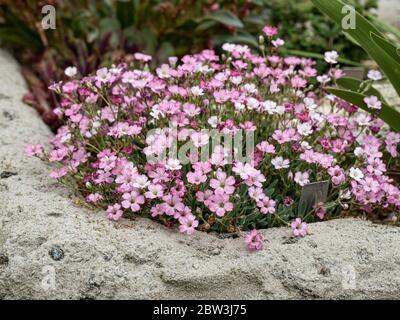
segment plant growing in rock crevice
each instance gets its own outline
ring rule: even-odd
[[[400,209],[400,189],[386,174],[388,162],[398,162],[399,133],[390,132],[383,122],[352,105],[325,92],[325,87],[343,77],[343,73],[337,65],[337,52],[327,52],[324,57],[331,67],[327,74],[318,75],[311,59],[279,56],[279,47],[284,43],[275,38],[277,28],[266,26],[263,30],[267,39],[261,38],[263,55],[255,54],[246,46],[227,43],[222,46],[227,55],[222,59],[211,50],[185,56],[179,61],[174,57],[151,73],[148,66],[151,56],[136,53],[134,63],[99,69],[94,75],[52,85],[51,90],[62,96],[60,107],[54,111],[66,122],[51,141],[52,149],[45,152],[43,145],[27,145],[26,153],[58,165],[50,176],[70,186],[84,195],[88,203],[105,209],[110,220],[141,215],[150,217],[168,226],[177,226],[182,233],[192,234],[196,228],[205,231],[231,232],[291,224],[295,236],[305,236],[308,222],[324,220],[339,215],[342,209],[352,212],[383,213]],[[309,183],[329,181],[330,186],[327,200],[306,210],[300,203],[302,188]],[[261,248],[262,237],[253,232],[246,240],[250,248]],[[241,140],[232,147],[228,142],[241,135],[252,138],[253,145]],[[225,139],[215,145],[211,143],[215,133],[223,135]]]

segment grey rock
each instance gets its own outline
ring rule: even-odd
[[[3,181],[0,190],[0,299],[191,299],[292,299],[296,298],[317,299],[348,299],[400,299],[400,230],[395,227],[374,224],[357,219],[334,220],[310,225],[311,235],[296,241],[290,240],[290,230],[286,228],[275,228],[261,231],[265,238],[265,248],[259,252],[247,252],[242,237],[220,237],[216,235],[196,232],[190,237],[146,219],[126,220],[114,223],[107,220],[104,213],[77,206],[70,196],[70,191],[47,178],[51,168],[37,159],[25,157],[22,150],[26,143],[46,142],[52,135],[33,109],[20,102],[26,88],[17,64],[8,54],[0,51],[0,94],[7,94],[11,99],[0,100],[0,114],[7,109],[15,115],[13,122],[0,117],[0,171],[18,172],[18,179],[10,178]],[[57,249],[52,256],[49,252],[56,246],[64,252],[62,260]]]

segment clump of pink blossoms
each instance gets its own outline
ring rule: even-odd
[[[46,152],[41,144],[26,146],[26,153],[52,163],[54,167],[50,177],[75,187],[90,204],[104,209],[109,220],[140,215],[152,218],[169,227],[176,225],[181,233],[191,234],[197,229],[204,231],[229,232],[253,230],[245,240],[251,250],[262,248],[262,238],[254,229],[292,224],[293,233],[297,236],[306,235],[306,223],[326,219],[339,214],[341,210],[375,212],[400,210],[400,189],[388,171],[399,166],[398,150],[400,135],[389,130],[378,118],[326,93],[323,89],[344,75],[337,64],[337,52],[326,53],[326,59],[332,68],[327,74],[319,75],[312,60],[293,56],[281,57],[278,48],[285,42],[269,47],[262,47],[263,55],[255,54],[247,46],[228,43],[223,45],[224,59],[210,49],[178,59],[174,57],[151,72],[147,66],[150,56],[138,53],[134,62],[100,69],[93,75],[53,85],[50,89],[62,96],[62,102],[56,113],[65,124],[50,141],[51,148]],[[306,184],[330,180],[329,194],[326,203],[303,210],[299,205],[302,189]],[[233,148],[221,141],[211,144],[216,133],[230,138],[252,136],[252,144],[241,141]],[[379,110],[380,101],[371,95],[365,102],[373,109]],[[276,27],[265,27],[264,32],[271,40],[276,34]],[[203,150],[208,150],[208,157],[203,156]],[[171,156],[171,149],[180,151]],[[249,158],[237,157],[248,153]]]

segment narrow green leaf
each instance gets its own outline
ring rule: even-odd
[[[297,50],[289,50],[282,48],[281,50],[282,54],[287,55],[292,55],[301,57],[305,57],[312,58],[320,60],[324,60],[324,55],[322,54]],[[361,63],[350,60],[343,58],[339,58],[338,61],[339,62],[346,65],[359,67],[363,66]]]
[[[376,44],[371,38],[372,33],[384,39],[384,35],[370,22],[359,13],[355,11],[355,29],[347,29],[342,31],[347,33],[358,42],[363,49],[374,59],[386,75],[393,85],[400,96],[400,69],[393,65],[393,59],[390,58],[381,47]],[[311,0],[316,7],[333,20],[342,28],[342,21],[346,16],[347,12],[341,13],[346,4],[339,0]]]
[[[358,79],[350,77],[345,77],[337,80],[337,84],[342,87],[348,90],[358,92],[360,89],[363,82]],[[372,95],[376,96],[383,102],[387,104],[387,102],[382,95],[378,90],[372,87],[370,87],[365,93],[365,94],[370,96]]]
[[[238,28],[243,28],[244,26],[240,19],[239,19],[233,14],[229,11],[225,10],[220,10],[213,13],[202,18],[200,22],[204,20],[213,20],[225,25]]]
[[[400,29],[399,29],[392,25],[383,21],[379,18],[375,16],[375,15],[368,12],[364,12],[365,16],[371,21],[384,32],[387,33],[389,33],[393,35],[398,38],[399,41],[400,39]]]
[[[116,3],[116,10],[117,18],[122,28],[123,29],[124,29],[133,25],[134,23],[135,12],[134,5],[134,1],[132,0],[117,0]]]
[[[396,62],[400,63],[400,58],[398,55],[397,50],[400,48],[398,48],[389,42],[385,39],[379,36],[374,33],[371,33],[371,38],[374,42],[376,44],[382,48],[386,53],[388,55]]]
[[[372,110],[368,108],[364,101],[365,95],[348,90],[339,89],[335,88],[328,88],[327,91],[353,104],[370,113]],[[382,109],[377,111],[377,115],[395,131],[400,131],[400,113],[385,103],[382,102]]]

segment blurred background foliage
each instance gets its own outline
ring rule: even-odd
[[[231,1],[217,0],[172,0],[168,1],[152,0],[49,0],[45,1],[29,0],[0,0],[0,37],[1,45],[12,50],[23,66],[23,73],[31,90],[25,97],[25,101],[35,107],[42,114],[44,121],[54,128],[58,127],[57,118],[51,110],[59,105],[58,99],[46,88],[54,82],[65,79],[63,71],[68,66],[76,66],[80,74],[84,75],[94,72],[98,67],[122,61],[132,61],[132,54],[138,51],[153,55],[152,66],[166,60],[167,56],[180,56],[207,48],[213,48],[220,52],[220,45],[225,42],[232,42],[246,44],[258,49],[257,39],[262,27],[267,24],[279,26],[279,35],[286,43],[284,53],[316,57],[327,50],[336,50],[354,66],[368,57],[362,48],[345,37],[337,26],[315,8],[309,0],[235,0]],[[56,29],[42,30],[41,25],[42,15],[41,8],[47,4],[54,5],[56,9]],[[346,0],[356,7],[358,11],[375,20],[374,10],[377,6],[377,0]]]

